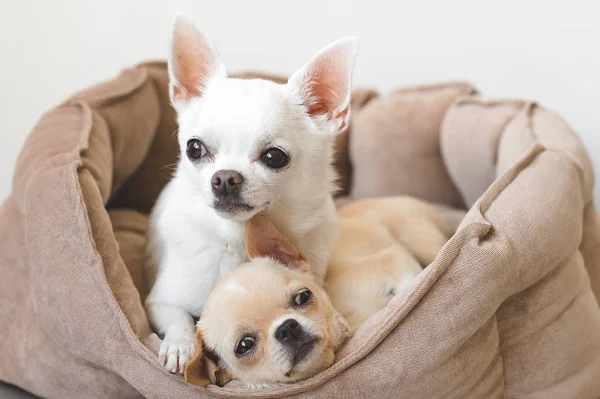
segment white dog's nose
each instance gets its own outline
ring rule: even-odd
[[[211,180],[212,190],[215,196],[220,197],[224,197],[239,196],[242,184],[244,180],[243,176],[238,172],[231,170],[219,170],[213,175]]]

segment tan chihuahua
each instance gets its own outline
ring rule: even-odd
[[[358,201],[345,206],[338,211],[341,230],[340,239],[329,264],[324,290],[311,274],[311,266],[289,241],[274,227],[266,216],[259,214],[251,219],[247,227],[246,248],[250,261],[224,276],[207,300],[200,320],[197,325],[196,344],[197,351],[185,370],[185,380],[195,385],[224,384],[234,377],[254,388],[292,382],[308,378],[333,365],[335,352],[365,320],[386,306],[392,297],[405,291],[414,277],[433,260],[453,231],[433,207],[419,200],[407,197],[391,197]]]
[[[442,218],[441,214],[432,205],[412,197],[401,196],[360,200],[341,207],[338,211],[340,227],[340,238],[328,265],[325,288],[335,308],[347,319],[352,333],[365,321],[374,314],[385,307],[393,296],[401,294],[408,289],[413,278],[434,260],[440,250],[454,232],[462,216],[462,212],[446,211],[447,218]]]
[[[290,242],[274,227],[266,216],[258,214],[248,222],[246,240],[246,249],[251,262],[242,265],[223,277],[214,289],[205,303],[203,312],[197,325],[196,352],[184,370],[185,380],[193,384],[204,386],[211,384],[223,385],[234,377],[252,387],[261,387],[298,381],[309,377],[327,368],[333,363],[335,351],[350,337],[348,324],[332,305],[325,291],[311,273],[311,267]]]

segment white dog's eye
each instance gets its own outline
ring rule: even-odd
[[[247,337],[242,338],[239,342],[235,349],[235,353],[237,357],[241,357],[245,355],[247,353],[254,348],[255,344],[255,340],[254,338],[250,336],[245,336]]]
[[[294,302],[297,306],[301,306],[304,305],[309,302],[312,296],[312,294],[310,290],[307,289],[297,294],[294,298]]]
[[[190,139],[187,143],[186,153],[189,159],[193,161],[200,159],[206,155],[207,151],[204,145],[200,140],[196,139]]]
[[[263,153],[261,157],[263,161],[269,168],[276,169],[281,169],[289,164],[289,157],[284,151],[279,148],[274,147],[268,149]]]

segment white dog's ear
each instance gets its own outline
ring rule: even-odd
[[[353,70],[358,49],[358,39],[354,37],[348,37],[337,40],[323,49],[310,61],[303,67],[291,76],[287,84],[299,92],[310,116],[324,122],[329,133],[337,133],[342,131],[347,127],[350,114],[350,102]]]
[[[293,270],[301,272],[310,272],[311,268],[309,263],[306,260],[297,250],[293,244],[285,237],[281,233],[264,214],[256,214],[248,223],[246,234],[246,251],[248,256],[251,260],[258,257],[269,257],[274,259]]]
[[[217,52],[209,38],[184,14],[178,13],[173,20],[171,44],[168,66],[170,81],[170,91],[171,101],[177,110],[186,104],[194,97],[199,97],[212,79],[220,77],[226,78],[226,69],[220,60]]]

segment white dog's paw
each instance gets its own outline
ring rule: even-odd
[[[168,330],[161,344],[159,351],[159,362],[171,373],[179,373],[183,374],[185,367],[196,351],[195,345],[194,332],[185,332]]]

